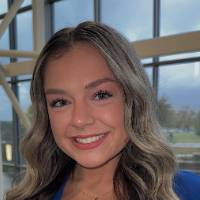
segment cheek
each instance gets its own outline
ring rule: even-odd
[[[66,126],[66,123],[68,123],[68,121],[67,117],[64,112],[57,112],[49,111],[49,116],[51,128],[53,132],[54,135],[57,136],[55,135],[60,135],[62,133]]]
[[[113,126],[123,126],[124,128],[124,106],[122,102],[120,101],[117,102],[108,108],[107,107],[107,111],[103,113],[102,114],[107,121],[111,124],[113,124]]]
[[[66,128],[68,121],[67,117],[66,117],[64,112],[49,112],[49,116],[51,128],[53,135],[55,141],[57,145],[61,150],[67,154],[68,154],[69,150],[68,148],[69,148],[67,144],[66,146],[66,141],[69,141],[64,138],[68,137],[66,135]]]
[[[123,146],[128,142],[129,138],[129,137],[125,129],[124,122],[124,103],[122,101],[118,101],[115,105],[110,111],[109,114],[110,112],[109,116],[106,116],[110,123],[110,124],[115,130],[116,135],[113,137],[116,137],[119,142],[119,144],[117,145]]]

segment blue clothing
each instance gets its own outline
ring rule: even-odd
[[[174,190],[178,196],[181,200],[200,200],[200,176],[194,173],[193,173],[186,171],[179,171],[176,175],[174,181]]]
[[[174,190],[175,192],[181,200],[200,200],[200,176],[194,173],[186,171],[180,171],[175,175],[174,182]],[[51,200],[60,200],[64,189],[64,184],[63,184],[56,193],[53,199]]]

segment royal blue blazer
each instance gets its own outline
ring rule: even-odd
[[[175,192],[181,200],[200,200],[200,176],[194,173],[187,171],[178,171],[175,176],[174,180],[174,184],[173,187]],[[59,189],[54,196],[52,200],[61,200],[61,198],[64,188],[64,183]]]

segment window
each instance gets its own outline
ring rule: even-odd
[[[0,134],[1,132],[0,139],[1,142],[0,143],[2,152],[3,169],[3,178],[0,179],[1,182],[3,182],[3,190],[6,191],[11,185],[13,173],[13,169],[8,165],[13,163],[13,150],[12,145],[13,139],[12,135],[13,131],[12,112],[12,109],[10,101],[4,91],[1,85],[0,87],[0,92],[1,102],[3,102],[2,106],[0,108]]]
[[[18,83],[19,93],[19,97],[20,105],[21,105],[24,112],[27,113],[29,108],[31,104],[30,96],[29,94],[30,86],[30,82],[28,81],[24,82],[20,82]]]
[[[62,28],[67,27],[71,27],[75,26],[81,22],[85,21],[90,20],[90,21],[94,19],[93,8],[94,8],[93,4],[93,0],[81,1],[83,0],[70,0],[66,1],[61,1],[55,2],[53,6],[54,18],[54,32],[57,31]]]
[[[32,20],[32,12],[30,11],[28,11],[17,15],[17,49],[19,50],[23,50],[32,51],[33,47],[33,37]]]
[[[158,96],[159,109],[158,114],[161,125],[166,136],[175,151],[180,167],[200,172],[200,164],[196,161],[200,159],[200,61],[192,62],[189,63],[175,64],[159,66],[155,65],[159,71]],[[148,1],[144,0],[101,0],[100,17],[101,22],[110,25],[127,37],[129,41],[148,39],[153,37],[153,7],[153,3],[158,2],[151,0]],[[19,141],[15,136],[22,137],[26,132],[13,113],[12,106],[9,99],[0,84],[0,101],[4,103],[0,107],[0,141],[2,153],[3,165],[3,180],[1,177],[0,182],[3,182],[4,191],[10,188],[11,183],[17,172],[15,164],[15,157],[19,157],[19,163],[23,165],[24,162],[19,153],[14,150],[12,145]],[[194,0],[176,0],[161,0],[160,25],[160,35],[162,36],[200,30],[200,14],[199,9],[200,5],[200,1]],[[75,26],[81,22],[89,20],[94,21],[94,0],[63,0],[57,1],[51,0],[50,6],[52,6],[52,18],[53,32],[57,31],[65,27]],[[24,0],[21,8],[29,6],[29,9],[23,9],[16,15],[16,33],[15,37],[17,50],[33,51],[32,11],[30,7],[32,0]],[[22,106],[24,112],[29,116],[31,115],[31,105],[29,93],[30,81],[31,75],[22,75],[17,77],[17,81],[11,84],[18,88],[19,96],[19,101]],[[159,57],[159,61],[169,61],[188,58],[195,57],[200,57],[200,52],[191,52],[168,56]],[[151,58],[141,60],[145,66],[145,70],[152,84],[153,65],[155,66],[154,60]],[[14,41],[9,41],[9,33],[7,29],[0,41],[0,49],[9,49],[9,43]],[[8,0],[1,0],[0,9],[1,22],[4,14],[8,9]],[[4,57],[0,57],[0,64],[6,64],[10,63],[10,58]],[[17,61],[27,60],[27,58],[18,58]],[[8,77],[7,80],[12,81]]]
[[[161,1],[161,35],[168,35],[186,32],[195,31],[200,30],[200,24],[199,22],[200,14],[199,10],[200,6],[200,1],[194,0],[180,0],[176,1],[172,0],[163,0],[165,1]]]
[[[17,120],[16,116],[13,112],[11,104],[9,99],[5,93],[2,87],[0,85],[0,99],[3,105],[0,109],[0,118],[1,150],[3,165],[3,179],[0,181],[3,182],[3,190],[4,192],[10,188],[13,180],[16,176],[20,170],[18,165],[24,163],[20,156],[18,150],[19,147],[18,142],[18,133],[20,138],[25,131],[19,124],[20,120]],[[27,11],[16,15],[16,33],[15,38],[17,45],[17,50],[29,50],[29,51],[33,49],[33,41],[32,36],[33,32],[32,27],[32,11]],[[28,90],[29,86],[29,82],[23,82],[19,88],[19,97],[22,104],[22,108],[26,109],[30,103],[30,99]],[[9,35],[7,30],[4,34],[0,41],[0,46],[1,44],[2,49],[9,49]],[[0,62],[4,64],[11,62],[9,58],[4,58],[0,57]],[[11,84],[16,87],[17,81]],[[23,6],[27,6],[25,4],[29,2],[25,0]],[[19,58],[18,61],[25,60],[25,58]],[[20,76],[21,78],[25,78],[25,76]],[[12,39],[11,42],[15,42]],[[30,77],[30,75],[26,77]]]
[[[174,60],[178,60],[188,58],[200,57],[200,52],[192,52],[190,53],[185,53],[177,54],[173,55],[165,56],[160,57],[160,61],[165,61]]]
[[[1,0],[0,5],[1,3],[0,10],[0,14],[4,14],[3,13],[7,12],[8,8],[7,0]]]
[[[29,93],[30,89],[30,81],[25,81],[27,82],[20,82],[18,83],[19,93],[19,102],[23,111],[29,119],[31,123],[31,114],[32,116],[31,107],[31,102]],[[21,123],[20,124],[19,130],[20,136],[20,141],[23,137],[27,132],[27,131]],[[25,163],[21,155],[20,156],[20,163],[21,165],[25,164]]]
[[[8,36],[9,38],[8,32],[8,28],[4,33],[1,39],[0,40],[0,49],[8,50],[9,48],[9,41]],[[7,57],[0,57],[0,64],[8,64],[10,61],[11,60]],[[1,22],[3,20],[0,20],[0,24]]]
[[[195,161],[200,154],[200,94],[199,90],[200,86],[200,62],[194,62],[194,63],[174,65],[160,67],[159,82],[159,116],[160,122],[167,137],[171,143],[178,158],[181,167],[189,169],[194,170],[200,169],[199,163]]]
[[[152,67],[145,67],[145,71],[148,77],[151,84],[152,86],[152,84],[153,80],[152,82],[153,71]]]
[[[148,1],[142,0],[123,0],[125,1],[117,0],[102,0],[102,8],[101,6],[102,11],[101,14],[102,22],[111,26],[115,28],[123,34],[131,41],[139,40],[148,38],[152,38],[153,26],[153,2],[152,0]]]
[[[21,6],[21,8],[27,6],[31,5],[32,4],[32,0],[24,0],[24,1]]]

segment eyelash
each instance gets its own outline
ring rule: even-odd
[[[98,101],[101,100],[105,100],[112,97],[113,95],[109,92],[105,90],[100,90],[96,92],[93,98]],[[100,97],[100,99],[96,99],[96,97]]]
[[[105,100],[111,98],[113,95],[109,92],[105,90],[101,90],[97,91],[93,96],[93,99],[97,101]],[[69,101],[62,98],[57,98],[59,99],[56,99],[51,102],[50,101],[50,106],[53,108],[59,108],[67,105],[71,103]],[[98,98],[98,99],[95,98],[99,97]],[[58,104],[60,105],[55,105]]]
[[[59,98],[54,100],[50,103],[51,108],[52,107],[62,107],[70,103],[68,101],[63,99],[64,98]],[[63,104],[61,105],[55,105],[59,103],[59,104]]]

